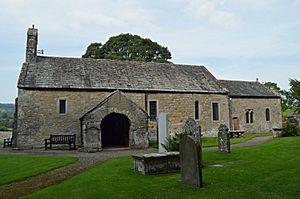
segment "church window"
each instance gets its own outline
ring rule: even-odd
[[[268,107],[266,110],[266,121],[270,121],[270,109]]]
[[[199,105],[199,101],[195,101],[195,108],[194,106],[195,110],[195,120],[199,120],[199,114],[200,116],[199,111],[200,113]]]
[[[212,107],[213,119],[215,121],[219,120],[219,103],[212,103]]]
[[[66,112],[66,100],[59,100],[59,113],[61,114],[65,114]]]
[[[149,101],[149,112],[150,120],[156,120],[157,116],[157,101]]]
[[[246,109],[246,123],[253,123],[254,119],[254,114],[253,109]]]

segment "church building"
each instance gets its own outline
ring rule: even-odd
[[[203,66],[127,61],[119,61],[103,59],[78,58],[43,56],[37,55],[38,35],[38,30],[34,28],[29,28],[27,34],[26,61],[23,63],[18,82],[18,95],[16,103],[15,123],[13,133],[13,145],[18,148],[35,148],[44,146],[44,139],[49,138],[50,134],[76,134],[76,145],[87,151],[97,151],[104,148],[117,147],[142,148],[148,147],[149,140],[155,140],[157,135],[157,118],[159,113],[164,112],[168,114],[169,134],[179,133],[186,119],[190,117],[197,121],[204,136],[217,136],[219,124],[225,124],[232,130],[243,130],[250,133],[255,132],[269,131],[273,128],[281,128],[281,100],[279,95],[268,89],[258,82],[218,80]]]

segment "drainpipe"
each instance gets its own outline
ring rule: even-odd
[[[228,101],[229,111],[229,129],[232,130],[233,130],[232,125],[232,98],[228,97]]]
[[[148,103],[148,93],[145,93],[145,98],[144,96],[145,101],[144,99],[145,103],[145,111],[148,112],[148,105],[147,107]]]
[[[83,118],[80,118],[80,136],[81,142],[80,140],[81,144],[81,148],[83,145],[83,127],[82,122],[83,124]]]

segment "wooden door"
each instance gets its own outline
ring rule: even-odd
[[[237,117],[233,117],[233,130],[240,130],[239,122],[239,118]]]

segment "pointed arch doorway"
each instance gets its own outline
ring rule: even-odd
[[[129,145],[129,137],[130,121],[126,115],[117,113],[110,113],[110,114],[106,116],[103,118],[100,126],[102,134],[101,135],[102,146],[103,148],[124,147],[128,147]]]

